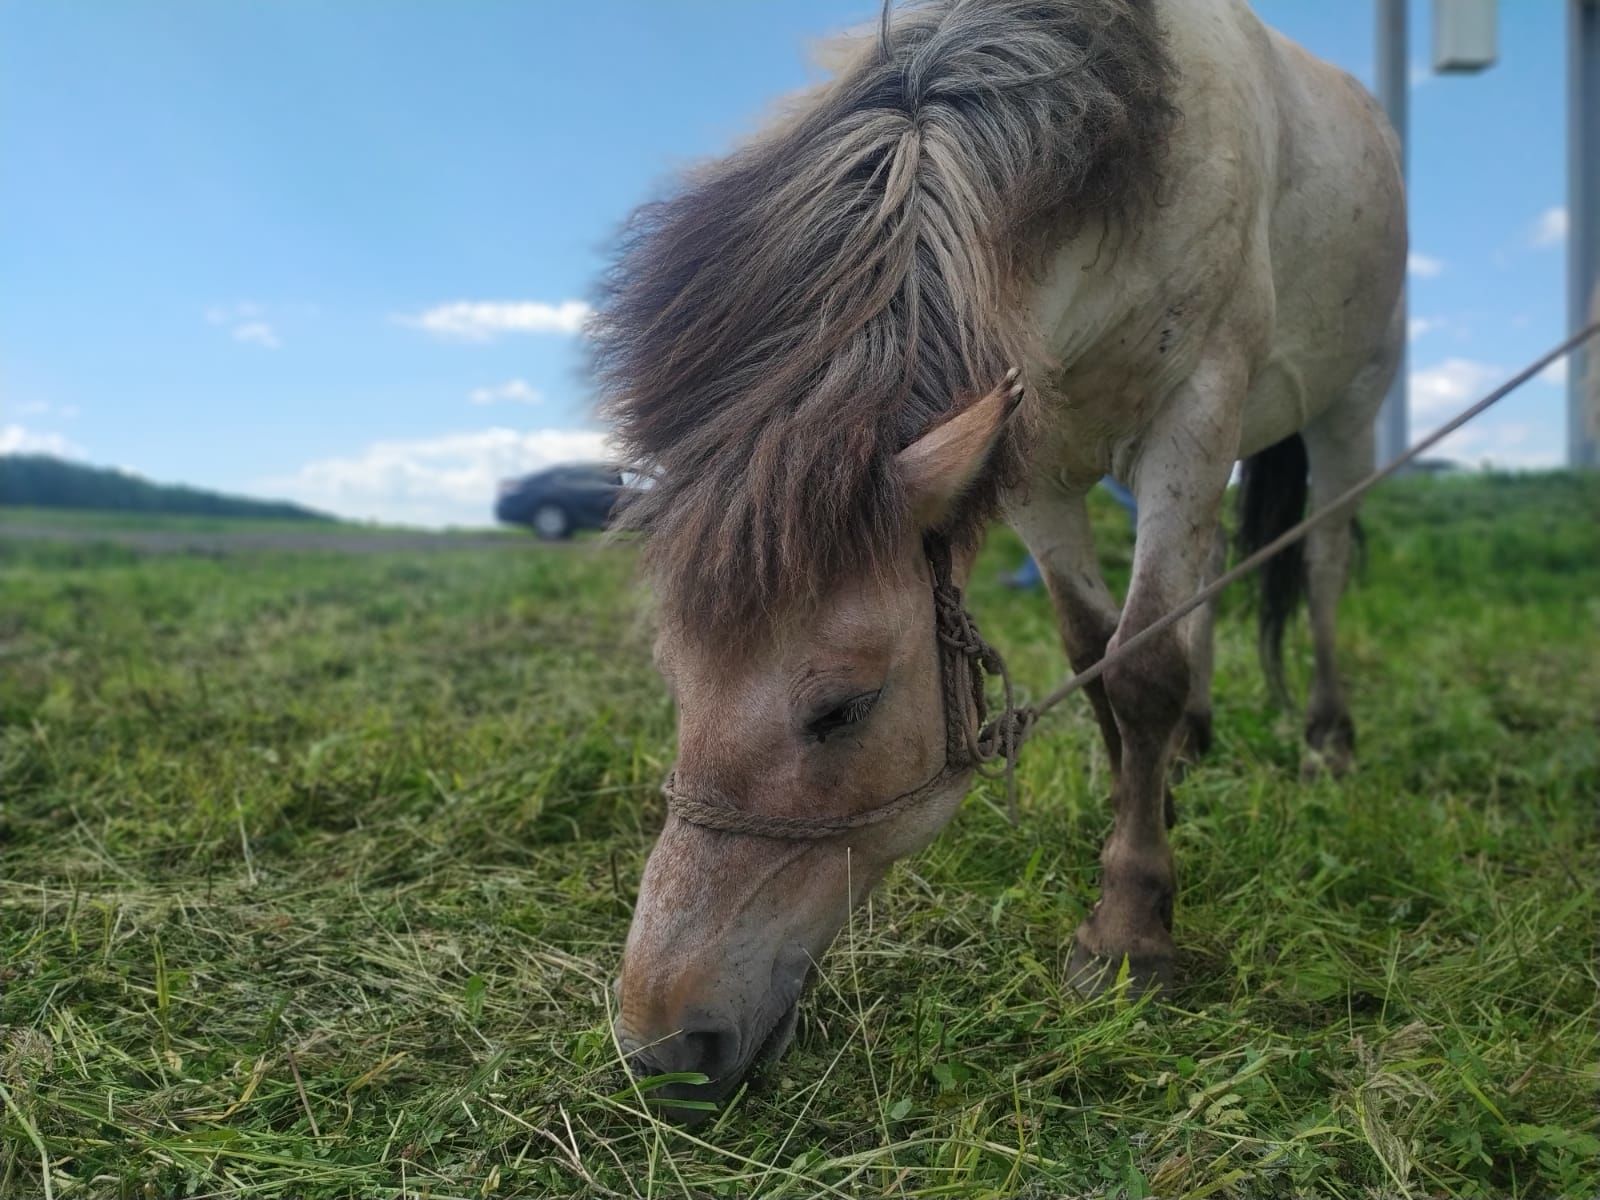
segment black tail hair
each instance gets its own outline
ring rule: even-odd
[[[1308,494],[1308,461],[1305,442],[1295,433],[1243,461],[1238,501],[1238,548],[1243,556],[1255,552],[1303,518]],[[1284,707],[1293,706],[1283,667],[1282,640],[1287,623],[1305,594],[1305,578],[1302,543],[1298,541],[1268,559],[1259,571],[1258,628],[1258,653],[1271,696]]]

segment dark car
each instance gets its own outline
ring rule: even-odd
[[[561,465],[522,477],[501,481],[495,512],[500,522],[530,526],[538,536],[547,540],[562,539],[581,529],[605,529],[615,505],[625,489],[620,473],[615,466],[595,463]]]

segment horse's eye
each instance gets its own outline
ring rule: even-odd
[[[806,732],[820,741],[825,741],[829,736],[858,724],[869,714],[880,694],[878,690],[859,694],[829,707],[819,715],[807,722]]]

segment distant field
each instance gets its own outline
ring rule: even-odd
[[[9,528],[26,527],[95,530],[170,530],[212,532],[244,530],[280,530],[303,531],[308,527],[304,520],[263,517],[238,517],[122,511],[101,511],[30,506],[0,505],[0,537]],[[314,527],[322,530],[381,529],[389,527],[331,522],[317,522]]]
[[[655,789],[672,757],[673,711],[649,664],[649,607],[627,546],[540,547],[513,533],[502,544],[347,555],[291,549],[139,554],[117,545],[7,539],[6,526],[38,519],[0,510],[0,1196],[55,1196],[192,1196],[1594,1196],[1600,1193],[1600,1021],[1594,948],[1600,921],[1600,476],[1404,479],[1367,508],[1369,561],[1343,612],[1361,765],[1345,784],[1296,782],[1300,721],[1270,709],[1256,669],[1245,595],[1228,595],[1220,627],[1215,754],[1179,786],[1179,982],[1167,1005],[1082,1004],[1061,986],[1070,933],[1091,902],[1109,778],[1085,705],[1075,702],[1023,756],[1021,824],[1009,827],[997,788],[984,783],[936,845],[896,871],[835,947],[783,1063],[693,1137],[653,1121],[625,1085],[608,1032],[607,1003],[637,877],[662,813]],[[1021,548],[998,532],[977,568],[972,606],[1025,685],[1043,691],[1064,669],[1046,599],[997,586]],[[1095,511],[1109,575],[1125,579],[1130,544],[1120,509]],[[1297,629],[1291,659],[1303,689],[1310,652]],[[241,523],[154,525],[217,535]]]
[[[252,517],[228,517],[48,509],[0,506],[0,539],[78,545],[104,544],[142,553],[185,552],[221,553],[320,550],[368,552],[526,546],[534,541],[528,530],[485,527],[442,531],[351,522],[293,520]]]
[[[121,511],[110,512],[0,505],[0,535],[13,528],[55,528],[69,530],[113,531],[126,530],[150,531],[237,532],[280,531],[299,533],[364,534],[411,536],[427,531],[414,528],[363,522],[326,520],[309,523],[303,520],[277,518],[144,513]],[[486,521],[483,526],[439,531],[442,535],[495,533],[509,537],[524,536],[521,531],[491,525]]]

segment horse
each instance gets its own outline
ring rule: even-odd
[[[1400,358],[1407,231],[1397,143],[1379,107],[1356,81],[1263,26],[1243,0],[932,0],[890,13],[835,55],[838,70],[731,153],[697,168],[629,218],[600,288],[589,336],[601,410],[634,469],[655,480],[625,510],[658,600],[657,666],[677,705],[678,751],[664,826],[645,866],[621,964],[614,1034],[635,1074],[699,1073],[654,1093],[673,1116],[692,1122],[741,1082],[788,1047],[806,981],[847,918],[894,862],[928,845],[957,810],[981,758],[984,646],[963,621],[958,596],[988,522],[1003,516],[1042,566],[1070,664],[1086,668],[1198,590],[1221,566],[1220,516],[1235,462],[1243,459],[1244,535],[1258,545],[1371,469],[1375,415]],[[1087,691],[1112,766],[1112,824],[1100,858],[1099,900],[1074,933],[1068,980],[1082,992],[1171,987],[1176,874],[1169,843],[1169,771],[1211,741],[1211,613],[1204,609],[1113,662]],[[1355,736],[1335,660],[1335,612],[1351,559],[1350,519],[1323,523],[1263,581],[1262,661],[1273,678],[1289,602],[1303,589],[1316,656],[1305,726],[1307,762],[1333,772],[1349,766]],[[1116,606],[1098,568],[1083,496],[1106,473],[1129,483],[1137,499],[1137,541],[1125,604]]]

